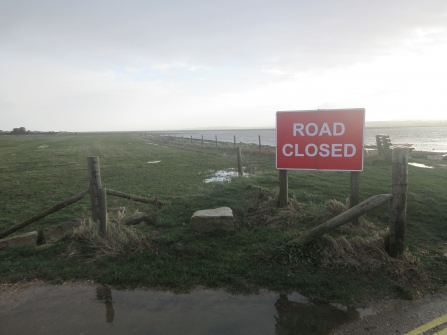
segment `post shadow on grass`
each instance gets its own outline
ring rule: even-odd
[[[106,322],[109,323],[113,323],[114,319],[114,311],[113,304],[112,293],[110,288],[106,286],[100,286],[96,288],[96,299],[101,302],[104,302],[106,307]]]

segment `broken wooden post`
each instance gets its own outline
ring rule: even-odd
[[[381,154],[384,155],[384,151],[382,143],[382,138],[380,138],[384,135],[376,135],[375,138],[376,136],[376,141],[378,153],[379,157]]]
[[[349,207],[351,208],[356,206],[359,202],[359,197],[360,199],[359,192],[360,184],[359,182],[360,172],[356,171],[352,171],[351,173],[350,184],[350,196]],[[355,218],[353,221],[354,224],[358,224],[358,218]]]
[[[241,149],[239,146],[237,149],[237,155],[238,171],[238,175],[239,177],[243,176],[242,158],[241,155]]]
[[[95,156],[96,157],[88,157],[87,159],[88,163],[89,183],[90,196],[92,213],[92,221],[99,221],[99,209],[98,205],[99,201],[98,190],[102,187],[101,180],[99,160],[99,157]]]
[[[288,202],[288,170],[279,170],[279,182],[280,186],[279,193],[279,207],[281,208],[287,206]]]
[[[323,235],[332,230],[339,227],[344,224],[348,222],[385,203],[393,198],[393,194],[383,194],[374,196],[362,202],[356,206],[348,210],[305,233],[289,242],[289,243],[294,244],[302,245],[306,244],[310,242],[316,238]]]
[[[99,222],[100,220],[99,231],[100,235],[105,236],[107,235],[107,219],[108,221],[107,214],[107,205],[106,188],[102,187],[103,188],[100,188],[98,193],[99,197],[99,204],[98,202],[99,208]]]
[[[396,148],[392,150],[392,193],[394,196],[390,204],[389,235],[388,254],[393,257],[401,256],[404,252],[404,241],[406,225],[406,210],[407,200],[408,178],[408,160],[409,148]]]

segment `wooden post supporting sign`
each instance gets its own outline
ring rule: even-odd
[[[359,197],[360,179],[360,172],[356,171],[352,171],[351,173],[350,184],[350,195],[349,208],[352,208],[359,204],[359,200],[360,196]],[[352,220],[354,224],[358,224],[358,217]]]
[[[280,188],[279,193],[280,191],[279,198],[279,207],[281,208],[287,206],[288,202],[288,170],[279,170],[279,180]]]

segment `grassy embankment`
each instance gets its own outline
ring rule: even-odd
[[[290,206],[283,209],[277,209],[278,174],[274,167],[274,150],[266,147],[260,154],[255,145],[243,145],[243,160],[250,177],[233,179],[231,183],[202,183],[216,170],[236,168],[236,156],[231,144],[220,143],[218,148],[210,141],[203,148],[198,140],[193,144],[176,142],[164,143],[158,136],[143,140],[133,135],[59,135],[55,136],[0,136],[0,230],[4,229],[31,216],[88,187],[86,156],[99,156],[103,186],[116,190],[167,201],[167,205],[161,208],[108,196],[108,207],[126,206],[128,215],[138,210],[150,213],[152,223],[128,228],[121,234],[122,240],[112,245],[80,237],[59,242],[47,249],[23,248],[0,252],[0,282],[38,278],[54,283],[76,279],[89,279],[121,287],[151,287],[179,290],[187,290],[198,285],[214,288],[223,287],[240,292],[254,292],[261,287],[281,291],[298,291],[310,297],[334,301],[360,301],[368,297],[416,297],[420,294],[441,289],[447,281],[446,243],[447,239],[446,218],[445,168],[423,169],[410,166],[406,242],[408,249],[404,258],[398,260],[390,259],[382,249],[382,239],[386,231],[389,207],[385,205],[367,214],[358,227],[349,224],[306,248],[286,247],[288,241],[343,210],[349,191],[349,173],[296,171],[289,173]],[[217,232],[203,235],[193,233],[189,228],[190,217],[197,210],[223,206],[231,206],[235,215],[236,229],[234,233]],[[365,159],[365,168],[361,175],[361,201],[375,194],[390,193],[391,166],[379,158],[372,156]],[[81,216],[88,224],[89,198],[85,199],[43,219],[19,232],[37,230]],[[420,158],[417,162],[431,163]],[[148,161],[162,161],[152,165]]]

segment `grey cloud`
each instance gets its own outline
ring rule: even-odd
[[[148,63],[181,61],[199,63],[193,65],[215,66],[236,60],[246,66],[263,64],[269,59],[276,58],[275,64],[302,69],[333,67],[356,61],[368,54],[372,56],[386,51],[415,28],[446,25],[447,2],[443,0],[426,1],[410,0],[402,1],[319,1],[227,1],[223,2],[201,1],[48,1],[1,1],[0,22],[0,43],[7,49],[26,55],[46,55],[54,57],[64,57],[73,61],[84,61],[88,56],[128,64],[143,61]]]

